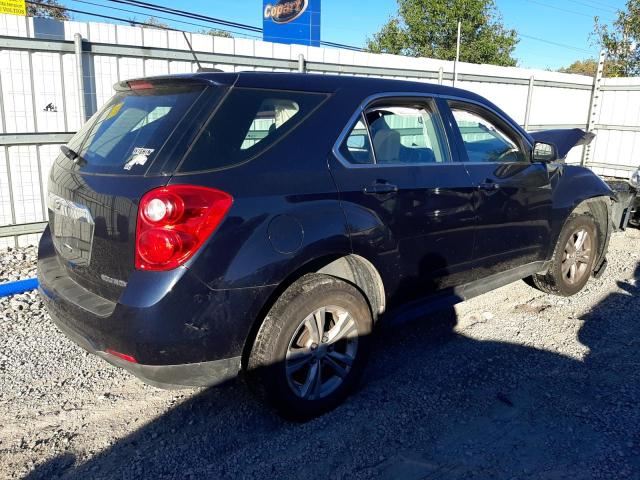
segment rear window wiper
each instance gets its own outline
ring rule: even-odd
[[[85,159],[72,149],[65,145],[61,145],[60,148],[61,152],[68,158],[74,162],[77,166],[83,166],[87,163]]]

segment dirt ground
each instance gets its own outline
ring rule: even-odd
[[[591,281],[583,292],[569,299],[544,295],[521,281],[412,323],[381,325],[375,336],[372,358],[360,390],[336,411],[302,425],[285,422],[251,396],[243,382],[207,390],[165,391],[146,386],[133,377],[80,350],[54,328],[35,293],[0,299],[0,478],[276,478],[281,479],[314,478],[452,479],[459,478],[603,479],[640,478],[640,230],[614,235],[610,248],[608,269],[601,279]],[[3,275],[16,268],[32,272],[35,251],[27,249],[3,253]]]

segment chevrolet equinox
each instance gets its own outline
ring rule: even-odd
[[[243,373],[250,385],[286,417],[305,420],[334,408],[352,391],[365,367],[373,328],[380,317],[423,312],[430,307],[463,300],[524,278],[545,292],[569,297],[605,268],[613,193],[591,170],[562,162],[571,148],[585,140],[584,132],[574,130],[527,133],[498,107],[474,93],[433,84],[359,77],[260,72],[203,73],[123,81],[115,85],[115,95],[63,147],[49,174],[47,198],[49,224],[40,240],[38,268],[40,291],[53,320],[65,334],[87,350],[159,387],[214,386]]]

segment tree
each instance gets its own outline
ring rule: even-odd
[[[41,17],[50,18],[63,21],[71,18],[69,14],[57,0],[38,0],[43,5],[36,5],[29,3],[27,5],[27,16],[34,17]]]
[[[224,30],[214,29],[203,30],[205,29],[202,30],[197,33],[208,35],[220,37],[233,38],[233,34],[230,32]]]
[[[376,53],[388,53],[451,60],[455,59],[458,20],[462,21],[461,61],[476,63],[486,63],[507,66],[516,66],[517,62],[512,56],[515,47],[519,40],[515,30],[505,28],[502,23],[502,19],[493,0],[398,0],[398,13],[390,19],[380,30],[367,40],[367,50]]]
[[[624,10],[618,10],[617,19],[610,25],[601,22],[599,17],[595,17],[594,37],[597,44],[607,52],[607,73],[611,76],[635,76],[640,75],[640,0],[628,0]]]
[[[598,62],[596,59],[590,58],[591,59],[579,60],[575,61],[568,67],[560,68],[558,71],[562,73],[566,73],[586,75],[594,77],[597,71]]]

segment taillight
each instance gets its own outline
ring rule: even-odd
[[[149,191],[142,198],[139,205],[136,238],[136,268],[140,270],[169,270],[187,262],[219,225],[233,203],[231,195],[219,190],[199,186],[183,185],[171,185]]]

